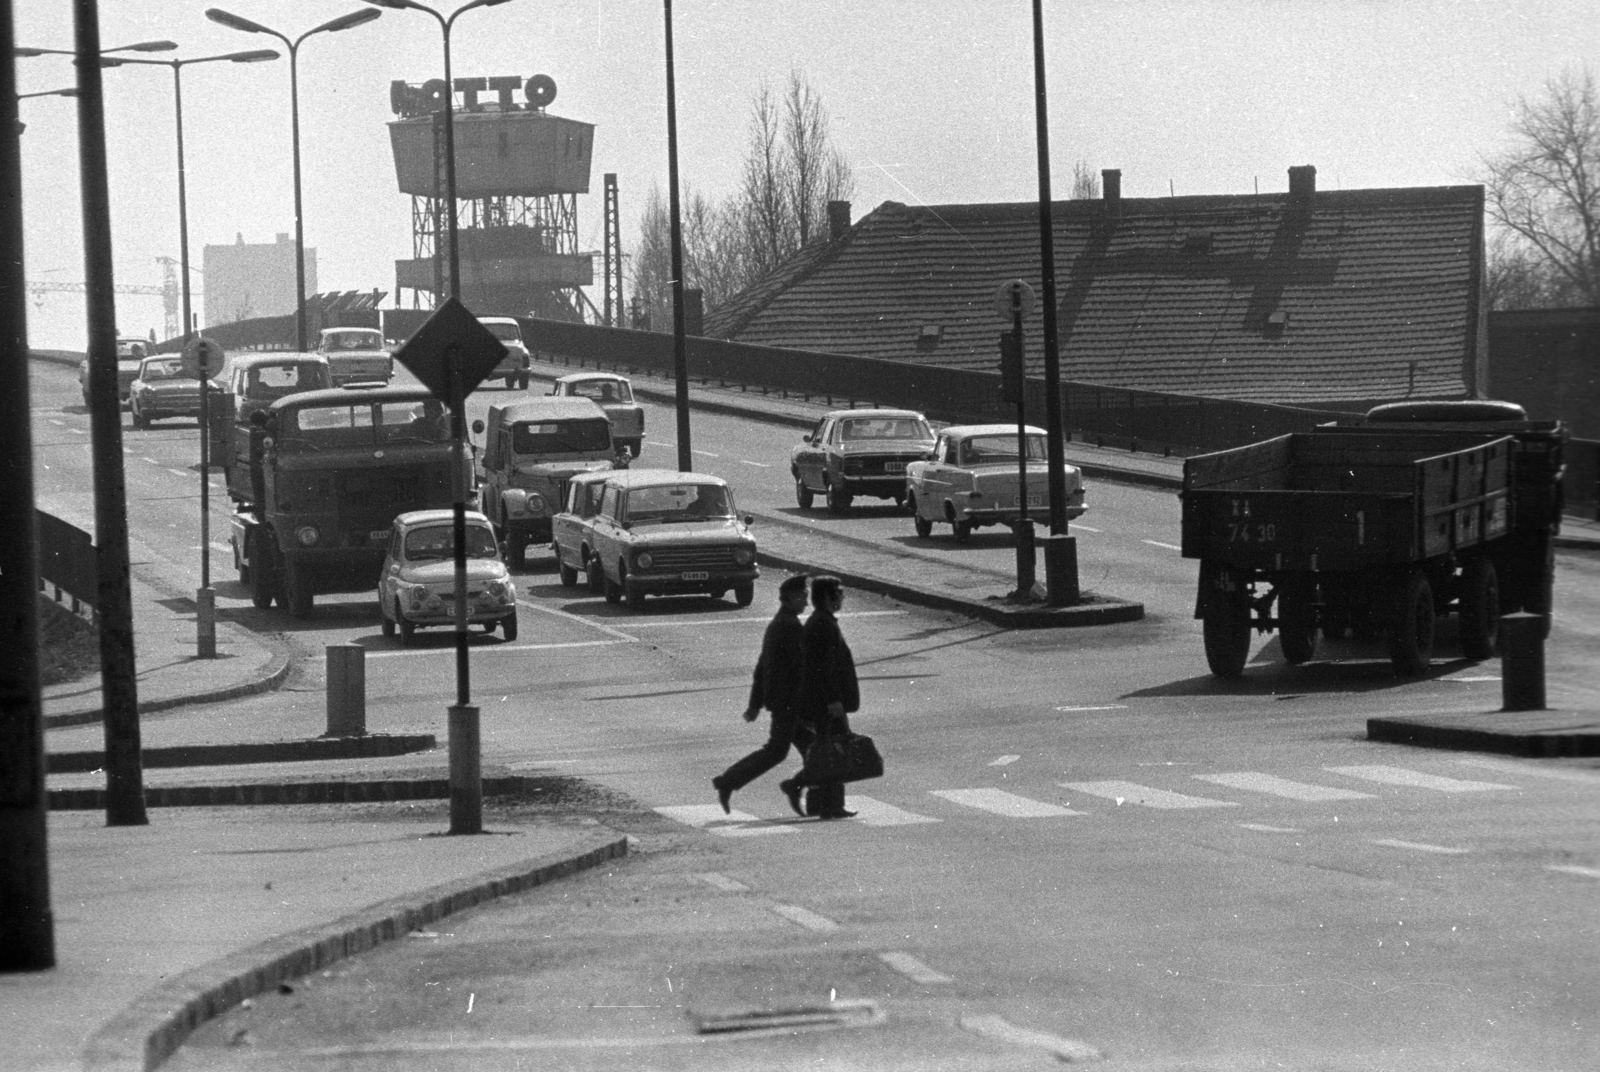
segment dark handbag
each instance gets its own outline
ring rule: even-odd
[[[850,732],[819,737],[806,751],[801,776],[803,783],[812,785],[847,782],[879,777],[884,773],[883,761],[871,737]]]

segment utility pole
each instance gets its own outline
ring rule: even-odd
[[[0,247],[6,252],[0,267],[0,324],[7,325],[0,347],[0,459],[0,505],[12,522],[0,527],[0,603],[7,611],[0,619],[0,705],[0,896],[0,972],[41,970],[55,966],[54,936],[48,884],[44,730],[39,679],[38,583],[26,313],[27,301],[23,265],[20,150],[14,55],[15,42],[9,2],[0,4],[0,177]]]

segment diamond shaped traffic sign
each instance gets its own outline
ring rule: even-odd
[[[459,299],[450,296],[393,356],[446,405],[456,406],[455,390],[462,401],[490,375],[507,353],[505,346],[466,309]]]

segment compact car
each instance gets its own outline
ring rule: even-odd
[[[141,361],[138,376],[130,387],[129,402],[132,423],[135,428],[146,428],[154,420],[182,416],[199,418],[201,402],[199,378],[185,372],[181,358],[176,353],[145,358]]]
[[[934,432],[922,413],[910,410],[874,408],[830,411],[791,453],[790,465],[798,506],[810,509],[815,495],[822,494],[831,513],[846,513],[854,499],[863,495],[892,500],[899,506],[906,500],[906,465],[923,458],[936,440]]]
[[[431,509],[405,512],[394,519],[377,589],[384,636],[393,636],[398,631],[402,645],[409,643],[418,627],[455,625],[454,509]],[[481,625],[487,634],[499,628],[508,642],[518,635],[517,592],[487,517],[475,511],[466,511],[466,526],[468,623]]]
[[[132,382],[137,378],[142,360],[154,353],[154,345],[147,340],[138,338],[118,338],[116,342],[117,358],[117,382],[119,402],[128,404]],[[90,405],[88,358],[79,361],[78,374],[81,395],[85,406]]]
[[[626,450],[632,458],[638,458],[642,449],[645,421],[643,409],[635,400],[629,379],[620,375],[601,372],[584,372],[558,377],[549,392],[553,396],[590,398],[606,413],[611,423],[613,441],[619,450]]]
[[[552,519],[552,550],[555,554],[560,582],[567,587],[576,586],[580,570],[584,573],[590,590],[597,593],[602,592],[602,573],[593,553],[593,524],[600,507],[605,481],[613,475],[613,470],[575,473],[567,481],[567,496],[562,509]]]
[[[1026,469],[1026,508],[1032,516],[1043,517],[1048,507],[1048,457],[1046,433],[1037,427],[1027,426],[1023,437],[1024,460],[1019,460],[1017,425],[987,424],[943,427],[928,457],[906,467],[907,499],[918,537],[928,538],[935,522],[950,523],[956,540],[965,541],[976,527],[1011,523],[1019,519],[1019,474],[1022,464]],[[1068,520],[1085,512],[1081,472],[1074,466],[1065,466]]]
[[[354,327],[324,328],[320,333],[317,354],[328,360],[333,387],[355,383],[387,384],[393,378],[393,358],[387,347],[382,331],[375,328]]]
[[[502,379],[507,389],[527,389],[530,381],[530,354],[522,338],[518,321],[510,317],[487,316],[479,318],[479,322],[502,343],[507,352],[505,356],[485,379]]]
[[[737,514],[731,488],[719,477],[691,472],[632,469],[617,471],[605,481],[600,507],[593,523],[594,557],[599,559],[602,590],[608,602],[625,602],[633,609],[641,609],[647,595],[704,594],[720,599],[731,590],[739,607],[751,604],[758,574],[756,541],[749,531],[753,518]]]

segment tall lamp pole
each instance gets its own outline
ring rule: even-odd
[[[284,34],[216,7],[205,12],[207,18],[216,23],[245,32],[266,34],[278,38],[288,47],[291,76],[291,113],[295,227],[296,271],[296,349],[303,352],[307,349],[305,256],[298,101],[297,59],[299,44],[318,32],[336,32],[364,24],[380,17],[382,12],[369,8],[356,10],[317,26],[292,40]]]
[[[184,150],[181,83],[182,67],[209,62],[253,63],[276,59],[280,54],[273,50],[254,50],[187,59],[158,60],[102,56],[99,61],[101,67],[118,67],[128,64],[170,67],[173,73],[177,158],[183,336],[187,341],[193,325],[186,203],[186,172]],[[208,377],[220,369],[209,367],[204,357],[212,351],[203,345],[199,351],[201,363],[198,373],[200,393],[200,546],[201,584],[197,594],[197,653],[202,659],[215,657],[215,611],[214,594],[210,582],[210,501],[209,416],[206,395]]]
[[[674,328],[674,370],[678,468],[685,472],[693,470],[688,399],[687,360],[682,245],[679,188],[671,0],[664,0],[669,177],[670,237]]]

